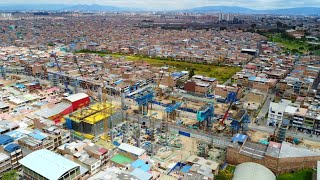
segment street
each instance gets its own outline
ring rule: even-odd
[[[275,95],[273,94],[269,94],[269,92],[266,98],[266,100],[261,109],[258,115],[259,116],[257,116],[260,121],[258,122],[262,125],[266,125],[266,119],[268,119],[264,117],[267,115],[267,114],[269,110],[269,106],[271,102],[272,102],[275,97]]]

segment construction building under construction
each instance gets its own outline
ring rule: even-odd
[[[111,103],[97,103],[88,107],[77,111],[65,117],[67,128],[73,130],[75,135],[76,135],[90,139],[92,139],[102,134],[107,131],[108,127],[108,121],[113,112],[114,105],[113,107]]]

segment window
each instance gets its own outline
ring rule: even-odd
[[[282,113],[280,112],[278,112],[278,115],[282,115]]]
[[[275,111],[270,111],[273,113],[275,113]]]

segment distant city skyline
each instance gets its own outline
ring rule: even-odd
[[[196,7],[211,6],[236,6],[254,9],[260,10],[273,9],[291,8],[302,7],[320,7],[320,0],[307,0],[307,3],[300,0],[232,0],[228,1],[214,0],[57,0],[49,2],[46,0],[27,0],[29,1],[21,0],[0,0],[0,5],[25,4],[68,4],[72,5],[81,4],[95,4],[108,6],[127,7],[143,9],[156,10],[164,10],[187,9]]]

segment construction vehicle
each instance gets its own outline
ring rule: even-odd
[[[219,120],[219,125],[214,127],[217,128],[215,129],[219,132],[223,131],[226,128],[225,121],[227,118],[230,110],[236,100],[236,98],[238,94],[239,90],[240,92],[240,87],[238,87],[236,92],[234,92],[236,93],[232,92],[227,96],[231,96],[227,98],[228,100],[226,101],[230,101],[230,103],[227,110],[222,118],[222,119]]]
[[[64,87],[65,93],[72,94],[72,92],[69,88],[68,86],[68,82],[66,80],[64,76],[63,75],[62,80],[64,84]],[[52,53],[51,52],[50,57],[53,57],[58,68],[58,69],[61,76],[63,72],[62,72],[61,68],[57,59],[57,57],[55,53]]]

